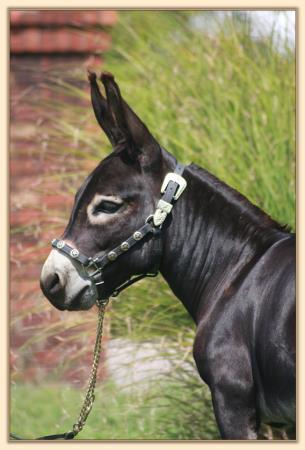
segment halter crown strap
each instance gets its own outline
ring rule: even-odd
[[[175,166],[175,171],[168,173],[165,177],[161,187],[161,192],[163,195],[159,201],[155,212],[153,216],[153,222],[156,227],[161,226],[166,219],[167,215],[171,212],[174,202],[178,199],[185,189],[187,184],[186,180],[182,176],[185,166],[179,163]]]

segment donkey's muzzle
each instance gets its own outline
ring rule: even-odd
[[[50,253],[42,269],[40,281],[40,285],[43,293],[52,304],[59,310],[84,310],[89,309],[95,303],[97,296],[96,288],[88,277],[76,268],[74,264],[64,255],[53,249]]]

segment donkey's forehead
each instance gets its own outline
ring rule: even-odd
[[[131,166],[126,165],[120,158],[111,155],[104,159],[93,171],[85,181],[81,187],[78,196],[81,197],[93,197],[96,193],[108,195],[117,194],[121,191],[124,192],[129,189],[141,189],[141,178],[136,170]]]
[[[137,193],[144,193],[142,179],[139,173],[132,167],[126,165],[117,157],[110,157],[111,155],[101,162],[85,180],[79,189],[76,195],[73,207],[65,233],[66,234],[70,231],[72,224],[75,223],[80,211],[84,211],[82,217],[86,217],[86,206],[92,201],[96,195],[113,196],[118,197],[121,199],[127,198]]]

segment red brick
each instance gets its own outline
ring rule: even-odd
[[[30,294],[36,292],[40,289],[38,276],[40,272],[36,264],[34,267],[30,272],[27,266],[25,270],[20,270],[21,273],[23,273],[23,279],[16,282],[17,281],[16,277],[12,277],[12,285],[16,284],[17,285],[20,292],[24,291]]]
[[[15,332],[11,332],[10,341],[10,346],[12,350],[17,349],[22,346],[25,342],[27,338],[27,337],[21,334],[19,334],[16,330]],[[17,357],[16,356],[15,361],[18,360],[18,354]]]
[[[42,168],[39,163],[39,160],[35,161],[33,158],[29,159],[29,157],[24,156],[22,157],[11,158],[10,161],[10,169],[11,173],[14,173],[14,176],[23,176],[21,177],[29,176],[33,177],[42,173],[42,169],[44,173],[47,169],[46,167]]]
[[[41,30],[34,28],[29,29],[22,29],[11,33],[11,52],[15,54],[34,53],[80,53],[103,52],[109,48],[111,40],[110,36],[106,33],[101,31],[83,31],[73,30],[66,28],[61,28],[57,30]]]
[[[18,373],[16,375],[16,379],[22,381],[22,382],[27,381],[32,382],[38,379],[39,377],[40,368],[31,364],[32,365],[30,365],[23,369],[22,374]]]
[[[36,28],[27,29],[23,30],[23,29],[11,32],[10,39],[10,46],[11,52],[22,53],[26,51],[30,53],[37,52],[37,45],[40,43],[41,46],[42,30]]]
[[[18,226],[27,225],[32,222],[37,222],[40,220],[41,216],[41,211],[29,210],[23,210],[25,209],[18,211],[12,211],[10,214],[10,222],[12,226]]]
[[[54,208],[58,209],[60,207],[62,210],[66,207],[72,207],[73,200],[70,195],[63,195],[55,194],[53,195],[44,195],[41,199],[46,208]]]
[[[98,14],[98,23],[101,24],[108,26],[111,26],[115,24],[117,20],[117,13],[116,11],[112,11],[108,10],[106,11],[100,11],[96,14]]]
[[[16,352],[12,350],[10,350],[10,356],[9,354],[10,362],[10,370],[15,369],[16,369],[16,363],[18,359],[18,356]]]
[[[31,314],[25,317],[22,322],[23,327],[37,327],[42,325],[45,321],[45,313],[31,313]]]
[[[88,160],[84,165],[67,153],[63,154],[55,153],[56,142],[52,141],[52,148],[42,148],[40,137],[42,133],[36,124],[37,119],[44,116],[44,110],[32,109],[33,94],[37,93],[37,99],[48,89],[44,88],[38,91],[39,84],[44,81],[45,70],[52,71],[54,67],[65,65],[65,71],[85,64],[85,59],[90,57],[90,53],[69,55],[69,60],[66,54],[57,55],[50,53],[44,56],[28,55],[22,59],[17,55],[11,58],[11,91],[12,95],[11,110],[15,128],[11,132],[11,147],[10,176],[11,192],[10,201],[12,220],[18,225],[24,225],[24,231],[12,235],[10,239],[10,313],[14,324],[11,329],[11,345],[15,352],[11,359],[11,366],[13,379],[34,381],[50,375],[59,354],[60,361],[73,360],[75,354],[72,350],[74,345],[79,356],[69,367],[67,371],[61,374],[57,371],[60,381],[77,377],[76,383],[86,383],[90,369],[94,339],[94,331],[88,331],[88,326],[78,327],[74,334],[68,319],[52,307],[43,296],[39,286],[39,278],[43,262],[50,251],[49,243],[52,236],[58,236],[63,232],[72,207],[73,195],[67,193],[56,179],[43,176],[46,172],[51,174],[59,171],[73,173],[77,170],[84,175],[96,166],[96,162]],[[70,30],[72,36],[81,36],[83,40],[70,41],[76,48],[96,48],[103,36],[100,32],[81,33]],[[55,331],[53,336],[47,338],[46,334],[36,341],[30,339],[52,324],[59,324],[62,328]],[[60,30],[59,22],[64,23],[67,17],[61,14],[56,17],[58,25],[49,27],[45,32]],[[83,12],[75,10],[76,16],[69,10],[70,18],[75,23]],[[53,34],[55,47],[61,46],[61,34]],[[33,68],[30,72],[23,72],[21,60]],[[54,11],[45,11],[43,17],[45,21],[49,21]],[[92,21],[92,13],[99,19],[101,12],[93,11],[86,19]],[[32,14],[31,19],[43,24],[42,18]],[[12,20],[19,20],[18,14],[12,14]],[[29,133],[26,129],[29,123],[32,127]],[[46,130],[48,125],[44,123],[41,130]],[[66,143],[67,149],[71,144],[68,139]],[[37,242],[46,244],[41,248]],[[106,41],[110,43],[110,37],[105,37]],[[60,145],[64,147],[64,142],[60,139]],[[33,313],[43,309],[44,313]],[[30,90],[30,86],[35,86],[35,90]],[[75,186],[81,183],[74,180]],[[56,42],[55,35],[60,37]],[[85,343],[82,336],[86,336]]]
[[[13,24],[19,24],[22,19],[23,12],[21,11],[10,11],[10,23]]]
[[[84,63],[84,66],[88,69],[99,71],[103,63],[103,59],[98,55],[90,55],[86,60]]]
[[[43,351],[39,351],[35,352],[34,357],[34,361],[40,365],[44,366],[46,368],[52,368],[58,366],[58,365],[61,361],[61,357],[60,353],[55,350],[48,350],[44,349]]]
[[[17,10],[10,12],[10,20],[11,26],[39,25],[43,24],[48,25],[76,25],[80,26],[89,25],[102,25],[109,26],[114,25],[117,19],[117,11],[93,10],[89,11],[71,10],[59,10],[55,11],[49,10],[27,11]]]

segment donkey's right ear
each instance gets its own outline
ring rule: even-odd
[[[88,78],[90,83],[91,91],[91,100],[96,119],[108,138],[114,148],[123,137],[121,132],[117,127],[109,110],[106,99],[102,95],[98,86],[95,73],[88,71]]]

